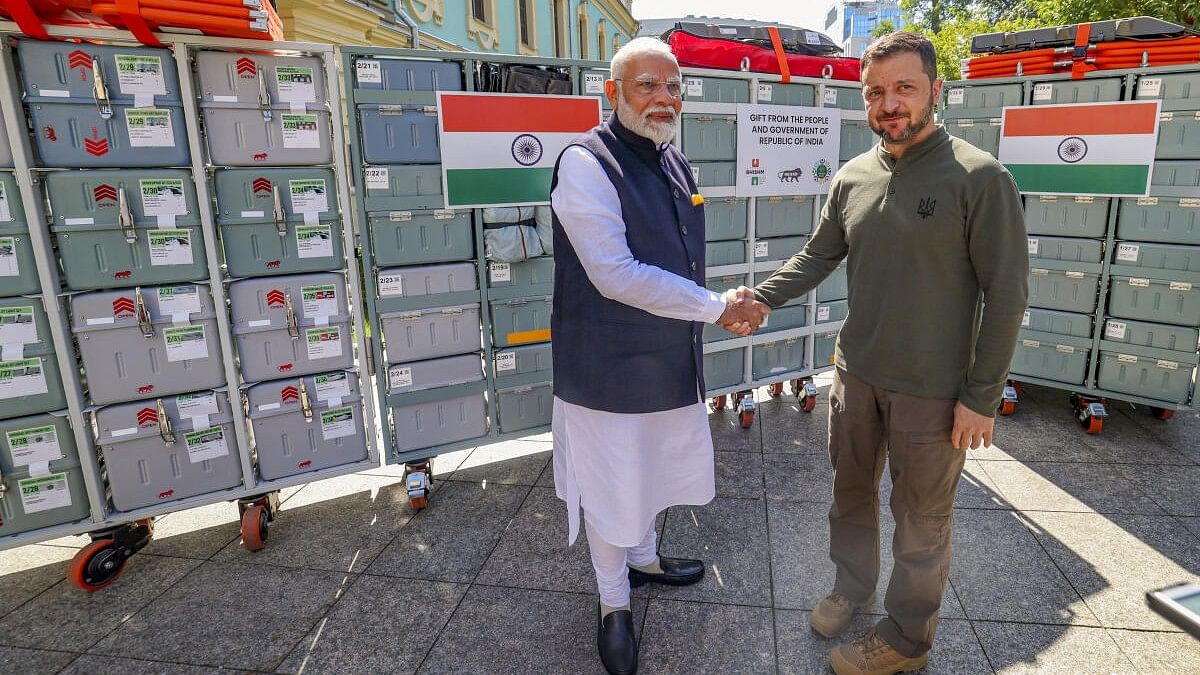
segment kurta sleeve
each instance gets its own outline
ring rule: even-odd
[[[715,323],[724,311],[725,304],[720,295],[698,285],[691,280],[635,259],[629,247],[616,189],[593,154],[584,148],[574,145],[565,151],[559,165],[558,182],[551,196],[552,206],[590,281],[604,297],[668,318],[709,323]]]

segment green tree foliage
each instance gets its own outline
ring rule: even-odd
[[[871,36],[877,39],[892,32],[896,32],[897,29],[893,21],[889,19],[879,22],[877,25],[872,31]]]

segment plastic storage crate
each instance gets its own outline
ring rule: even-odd
[[[792,329],[802,327],[807,324],[807,316],[808,306],[803,304],[796,304],[792,305],[786,305],[773,310],[760,327],[758,333],[766,333]]]
[[[32,348],[26,346],[23,355],[17,359],[0,356],[0,419],[22,416],[62,409],[66,404],[61,375],[55,355],[49,346]]]
[[[53,349],[46,312],[42,300],[36,297],[19,297],[0,298],[0,355],[6,359],[22,358],[26,352]]]
[[[534,258],[518,263],[502,263],[488,262],[487,282],[490,298],[507,298],[546,295],[552,292],[554,280],[554,265],[553,258],[547,256]]]
[[[682,138],[682,150],[691,162],[706,161],[731,161],[736,159],[736,140],[737,136],[736,117],[731,115],[693,114],[685,113],[681,116]]]
[[[367,456],[367,445],[362,416],[362,397],[356,382],[357,377],[353,372],[335,371],[296,379],[287,379],[253,385],[246,392],[248,417],[253,436],[257,470],[262,479],[271,480],[364,460]]]
[[[16,181],[12,173],[0,171],[0,297],[36,293],[40,286],[36,272],[37,267],[33,253],[32,244],[25,221],[23,205]]]
[[[814,334],[814,368],[819,368],[831,366],[835,364],[835,354],[838,331],[827,331]]]
[[[1200,246],[1133,242],[1122,241],[1117,244],[1113,259],[1114,265],[1143,268],[1147,270],[1160,270],[1165,273],[1178,272],[1200,272]]]
[[[1104,329],[1104,340],[1109,342],[1130,344],[1178,352],[1195,352],[1200,345],[1200,330],[1194,328],[1146,322],[1112,319],[1105,320]]]
[[[1039,378],[1068,384],[1081,385],[1086,378],[1091,341],[1081,339],[1022,330],[1019,336],[1010,368],[1012,374]]]
[[[848,288],[847,265],[844,261],[824,280],[816,288],[816,298],[819,303],[831,302],[848,298]]]
[[[1031,331],[1082,338],[1091,338],[1093,334],[1093,319],[1092,315],[1030,307],[1024,314],[1021,327]]]
[[[388,363],[401,363],[478,351],[482,348],[480,321],[480,306],[477,302],[465,305],[441,307],[409,311],[384,313],[379,315]]]
[[[782,262],[789,259],[805,247],[808,240],[808,236],[793,236],[764,239],[756,238],[753,253],[755,262],[776,261]]]
[[[445,206],[440,165],[422,165],[400,166],[367,166],[363,172],[371,179],[363,188],[366,210],[378,216],[379,212],[439,210]]]
[[[93,403],[104,404],[178,394],[199,389],[212,389],[226,383],[214,306],[208,287],[203,285],[178,285],[161,287],[92,292],[73,296],[71,300],[72,326],[87,379],[90,399]]]
[[[553,388],[550,382],[545,383],[502,388],[498,384],[496,392],[500,432],[509,433],[547,426],[552,422],[553,400]]]
[[[377,277],[377,290],[379,298],[408,298],[440,295],[474,290],[478,288],[477,270],[473,262],[456,263],[387,268],[380,270]]]
[[[223,169],[215,171],[214,182],[225,261],[231,276],[238,277],[299,273],[339,269],[344,265],[341,224],[339,219],[335,176],[330,169],[277,169]]]
[[[56,236],[66,282],[71,289],[81,290],[162,284],[203,280],[209,275],[194,185],[190,172],[181,170],[104,170],[52,172],[45,177],[47,196],[54,216],[52,228]]]
[[[1029,105],[1045,105],[1118,101],[1122,99],[1123,80],[1117,76],[1112,78],[1099,78],[1071,79],[1036,82],[1032,84],[1032,90]]]
[[[706,199],[704,203],[705,229],[705,241],[717,241],[743,239],[746,237],[748,228],[748,215],[747,198],[714,198]]]
[[[1104,238],[1107,227],[1108,210],[1110,202],[1109,198],[1085,196],[1074,197],[1049,195],[1037,196],[1024,196],[1024,216],[1026,231],[1030,236],[1041,235],[1064,237],[1079,237]]]
[[[1111,317],[1188,326],[1200,326],[1200,287],[1187,282],[1176,282],[1132,277],[1112,276],[1108,299],[1108,313]]]
[[[1118,213],[1116,235],[1118,239],[1148,242],[1200,245],[1200,199],[1173,197],[1146,197],[1135,199],[1121,199]]]
[[[240,367],[243,377],[250,382],[351,368],[354,359],[344,277],[336,273],[315,273],[311,274],[246,279],[232,283],[229,290],[233,333],[238,347]]]
[[[705,386],[710,391],[716,391],[733,388],[742,384],[745,379],[745,347],[731,349],[703,354],[703,363]]]
[[[179,82],[173,56],[170,50],[51,41],[18,40],[17,48],[25,99],[32,126],[39,132],[32,137],[43,167],[127,167],[182,166],[190,163]]]
[[[360,104],[358,110],[364,157],[367,162],[372,164],[411,163],[438,164],[441,160],[436,109],[433,105]]]
[[[90,507],[73,435],[66,418],[54,415],[36,415],[0,421],[0,484],[5,488],[0,491],[0,537],[82,520],[89,516]]]
[[[944,123],[947,132],[951,135],[969,143],[979,149],[989,153],[994,156],[998,154],[1001,119],[1000,117],[983,119],[947,119]]]
[[[1071,262],[1098,263],[1102,262],[1104,242],[1099,240],[1064,237],[1038,236],[1029,236],[1028,241],[1028,254],[1032,265],[1036,266],[1038,260],[1050,260]]]
[[[481,360],[479,353],[468,353],[459,355],[391,365],[387,371],[389,393],[394,394],[406,393],[479,381],[483,378]]]
[[[103,459],[112,504],[119,512],[237,487],[242,483],[241,468],[228,400],[224,392],[200,392],[195,394],[107,406],[96,411],[97,445]]]
[[[735,185],[736,162],[728,161],[707,161],[691,163],[691,168],[694,180],[698,187],[702,188],[709,187],[721,187],[726,186],[731,187]]]
[[[200,103],[211,163],[222,166],[289,165],[309,166],[332,162],[330,120],[323,66],[320,58],[276,56],[258,54],[200,51],[195,58],[200,94]]]
[[[744,79],[735,79],[688,75],[683,77],[683,92],[685,101],[700,101],[730,103],[750,103],[749,81]]]
[[[1099,275],[1092,272],[1051,270],[1033,267],[1028,277],[1029,291],[1029,306],[1047,309],[1054,309],[1071,312],[1090,313],[1096,308],[1099,290]]]
[[[355,63],[356,75],[355,88],[366,90],[384,90],[396,92],[432,92],[436,90],[458,91],[463,89],[462,67],[457,63],[425,60],[358,58]]]
[[[508,347],[550,340],[550,318],[552,306],[552,296],[492,301],[490,305],[493,336],[493,344],[497,347]]]
[[[755,208],[756,216],[755,221],[756,237],[784,237],[810,234],[814,226],[813,196],[800,196],[782,197],[758,197]]]
[[[790,84],[759,82],[757,89],[757,102],[778,105],[814,106],[815,102],[815,86],[808,84]]]
[[[1024,105],[1024,91],[1022,83],[990,84],[992,85],[970,83],[965,86],[951,85],[946,87],[946,93],[940,116],[943,120],[986,118],[1001,117],[1003,107]]]
[[[454,394],[452,388],[444,398],[438,398],[391,408],[395,445],[397,452],[403,452],[442,445],[484,436],[488,430],[486,401],[483,393]],[[431,395],[439,390],[427,392]]]
[[[716,267],[737,264],[742,264],[746,262],[746,242],[741,240],[707,242],[705,246],[705,263],[707,267]]]
[[[421,264],[466,260],[472,260],[475,254],[471,210],[450,211],[438,209],[422,211],[396,211],[369,215],[367,219],[371,235],[372,253],[376,264],[380,266]]]
[[[1186,403],[1194,385],[1194,375],[1196,364],[1196,353],[1168,353],[1152,356],[1101,350],[1097,375],[1097,386],[1107,390],[1151,399],[1177,405]]]
[[[823,303],[819,303],[816,308],[816,316],[815,320],[817,324],[831,322],[844,321],[848,315],[848,302],[844,300]]]
[[[840,132],[839,161],[845,162],[872,149],[876,145],[877,137],[866,120],[842,120]]]
[[[807,368],[805,353],[807,338],[803,337],[797,337],[752,346],[752,376],[756,381],[780,376],[786,373],[803,370]]]

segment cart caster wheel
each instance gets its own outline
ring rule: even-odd
[[[242,515],[241,526],[242,542],[244,547],[250,551],[257,551],[265,548],[270,524],[270,516],[267,508],[259,503],[246,509]]]
[[[739,421],[742,429],[748,429],[753,425],[754,411],[743,411],[739,413]]]
[[[82,590],[93,592],[112,584],[124,571],[128,558],[122,555],[116,543],[111,539],[98,539],[83,547],[72,559],[68,566],[67,575],[69,582]]]
[[[801,412],[811,413],[815,409],[817,401],[816,397],[810,396],[801,396],[799,403]]]
[[[789,390],[792,395],[800,398],[803,387],[801,380],[797,379],[792,379],[789,384]]]
[[[1083,424],[1086,433],[1092,435],[1100,433],[1103,427],[1103,418],[1099,417],[1089,417]]]
[[[768,385],[768,392],[771,397],[778,397],[782,395],[783,389],[783,382],[771,383],[773,384]]]
[[[1003,400],[998,408],[998,414],[1005,416],[1010,416],[1016,412],[1017,404],[1015,401]]]
[[[428,495],[423,496],[416,496],[410,497],[410,504],[414,510],[421,510],[427,507],[428,503]]]
[[[1174,410],[1165,408],[1151,407],[1151,415],[1156,419],[1165,421],[1171,419],[1174,414]]]
[[[715,411],[721,411],[725,409],[726,405],[727,399],[725,395],[721,395],[716,397],[712,401],[712,406]]]

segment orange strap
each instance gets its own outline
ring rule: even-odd
[[[25,34],[36,39],[46,40],[50,39],[42,22],[27,0],[10,0],[5,3],[7,11]]]
[[[1072,54],[1072,79],[1082,79],[1087,69],[1084,68],[1090,34],[1090,23],[1079,23],[1077,27],[1074,44],[1074,50]]]
[[[127,29],[143,44],[151,46],[162,47],[161,43],[153,34],[152,30],[142,15],[139,0],[114,0],[118,12]]]
[[[768,25],[767,30],[779,65],[782,83],[789,83],[791,78],[790,71],[788,62],[777,27]]]

